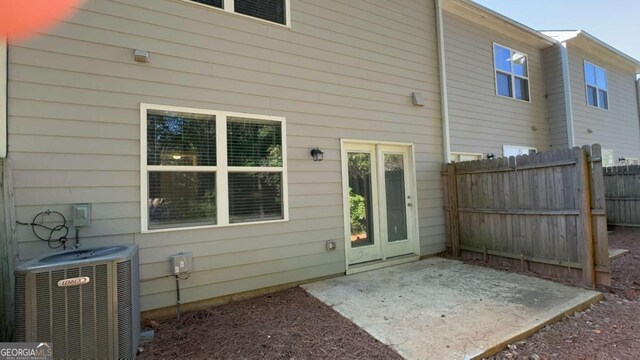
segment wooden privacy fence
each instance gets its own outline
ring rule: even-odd
[[[447,242],[456,256],[482,257],[487,261],[498,259],[520,265],[525,270],[530,270],[553,276],[581,278],[586,286],[593,287],[597,284],[610,285],[610,273],[601,148],[598,144],[592,146],[506,158],[456,163],[445,165],[443,173],[444,181]]]
[[[608,224],[612,225],[623,226],[640,227],[640,166],[623,166],[604,168],[604,174],[605,194]]]

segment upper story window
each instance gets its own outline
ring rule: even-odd
[[[517,100],[530,101],[529,82],[528,55],[494,43],[494,63],[496,79],[496,91],[499,96],[509,97]]]
[[[503,148],[503,156],[506,157],[516,156],[523,155],[528,155],[535,154],[538,150],[535,148],[524,146],[516,146],[504,145]]]
[[[586,92],[587,104],[590,106],[606,110],[609,110],[608,92],[607,79],[607,73],[605,69],[585,61],[584,67],[585,71]]]
[[[222,9],[226,11],[240,14],[261,19],[267,21],[289,26],[287,18],[289,6],[289,0],[187,0]]]
[[[450,160],[453,162],[462,162],[469,161],[482,160],[483,155],[479,153],[468,153],[456,152],[452,152],[450,155]]]
[[[276,117],[142,104],[142,169],[141,173],[142,205],[142,231],[153,231],[287,220],[286,156],[284,119]]]

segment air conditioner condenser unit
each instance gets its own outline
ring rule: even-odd
[[[137,351],[140,325],[138,248],[134,245],[125,245],[71,251],[43,256],[23,264],[15,270],[15,318],[16,328],[14,340],[21,342],[52,342],[54,358],[77,359],[134,359]]]

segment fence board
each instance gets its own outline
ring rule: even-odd
[[[591,179],[590,183],[591,189],[591,202],[592,230],[594,238],[594,247],[596,276],[598,277],[597,282],[609,286],[611,279],[610,274],[603,274],[604,269],[610,269],[610,258],[608,252],[608,239],[606,209],[604,177],[604,170],[602,164],[602,150],[601,145],[597,144],[588,149],[591,151],[590,156],[592,160],[591,167]]]
[[[621,226],[640,227],[640,166],[633,166],[623,166],[604,168],[604,177],[605,199],[607,214],[608,225]]]
[[[447,229],[447,241],[451,244],[454,254],[476,253],[486,259],[499,258],[520,261],[523,268],[534,268],[552,275],[573,276],[580,275],[585,285],[592,287],[597,283],[609,284],[610,280],[606,226],[606,218],[604,214],[605,183],[602,176],[601,149],[598,144],[592,147],[578,148],[506,158],[457,163],[446,165],[442,173],[446,178],[445,202]]]
[[[582,273],[584,284],[595,285],[595,265],[594,258],[593,233],[591,213],[591,204],[590,175],[589,166],[585,152],[586,148],[575,148],[574,153],[577,161],[575,178],[577,185],[577,206],[580,213],[578,227],[577,237],[586,241],[579,241],[579,250],[582,266]]]

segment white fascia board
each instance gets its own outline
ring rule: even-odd
[[[583,30],[550,30],[548,31],[541,31],[542,33],[559,41],[560,42],[567,42],[573,39],[578,37],[582,37],[591,42],[595,43],[600,46],[619,57],[635,65],[636,70],[636,74],[640,74],[640,61],[626,54],[601,40]]]
[[[520,30],[525,32],[550,46],[557,44],[557,40],[541,32],[527,26],[493,10],[470,0],[441,0],[444,1],[450,1],[458,3],[472,9],[477,13],[483,13],[498,20],[508,24]]]

